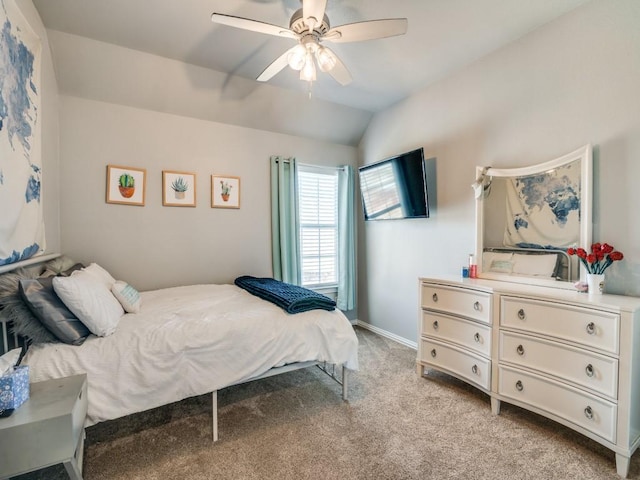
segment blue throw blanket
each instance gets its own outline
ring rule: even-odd
[[[241,276],[236,278],[234,284],[263,299],[269,301],[282,308],[289,313],[293,314],[315,309],[320,309],[331,311],[335,309],[336,305],[335,301],[326,296],[302,287],[286,283],[270,278],[258,278],[250,276]]]

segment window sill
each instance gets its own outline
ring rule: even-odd
[[[337,285],[332,285],[328,286],[310,286],[304,287],[313,291],[327,296],[335,300],[337,296],[337,291],[338,289]]]

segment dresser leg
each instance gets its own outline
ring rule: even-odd
[[[422,377],[423,375],[424,377],[424,366],[418,363],[416,365],[416,369],[418,376]]]
[[[492,396],[490,400],[491,402],[491,408],[492,414],[497,415],[499,415],[500,411],[501,404],[500,400],[497,399],[493,397]]]
[[[630,461],[630,457],[617,453],[615,454],[616,462],[616,467],[617,473],[620,477],[625,478],[627,477],[629,471]]]

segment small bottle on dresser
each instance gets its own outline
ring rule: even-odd
[[[469,257],[469,278],[477,278],[477,267],[474,254],[470,254]]]

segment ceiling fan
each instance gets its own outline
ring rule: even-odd
[[[295,70],[300,71],[300,79],[310,82],[316,81],[316,62],[322,72],[327,72],[342,85],[348,85],[352,80],[352,76],[346,67],[333,51],[322,45],[323,41],[338,43],[354,42],[402,35],[406,33],[408,25],[407,18],[395,18],[375,20],[347,24],[331,28],[328,17],[325,13],[327,0],[301,0],[302,7],[293,14],[287,28],[237,16],[215,13],[211,17],[213,22],[256,32],[297,40],[298,44],[287,50],[273,62],[257,77],[257,81],[266,82],[288,65]]]

